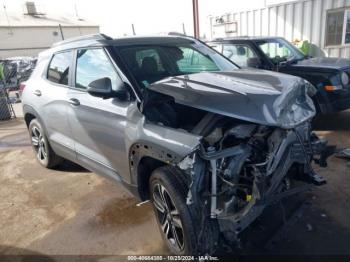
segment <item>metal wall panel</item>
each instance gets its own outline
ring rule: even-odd
[[[302,23],[303,29],[303,35],[302,39],[304,40],[305,39],[309,40],[311,42],[312,40],[310,36],[311,36],[311,21],[313,21],[312,17],[313,17],[312,7],[313,1],[306,1],[308,2],[303,2],[303,25]]]
[[[251,11],[250,11],[246,13],[247,25],[247,29],[246,27],[247,32],[246,35],[251,35],[255,34],[253,32],[254,23],[253,25],[253,15]]]
[[[254,12],[254,24],[253,29],[254,27],[254,35],[261,35],[261,10],[256,10],[252,11]]]
[[[273,7],[269,8],[269,24],[268,28],[269,30],[269,35],[277,35],[277,7]]]
[[[2,59],[14,56],[37,56],[39,52],[40,52],[50,47],[54,43],[61,40],[61,34],[53,34],[53,32],[59,32],[59,29],[55,27],[11,27],[11,34],[9,34],[9,27],[0,27],[0,59]],[[61,27],[65,38],[74,37],[87,34],[95,34],[99,32],[99,27]]]
[[[264,36],[268,35],[269,29],[268,31],[269,26],[268,13],[268,9],[262,9],[262,35]]]
[[[285,31],[283,36],[287,39],[293,39],[293,25],[294,13],[293,6],[292,4],[288,4],[287,6],[286,4],[285,23]]]
[[[292,37],[293,38],[287,39],[289,40],[302,39],[303,35],[302,29],[303,29],[302,25],[303,17],[303,3],[301,2],[297,2],[299,3],[294,3],[295,8],[294,17],[294,21],[293,25],[292,25],[294,29],[294,33]]]
[[[237,33],[231,33],[224,36],[265,36],[281,36],[290,41],[297,39],[302,40],[308,40],[312,45],[311,55],[318,56],[326,56],[345,57],[350,58],[350,46],[333,47],[329,48],[325,47],[325,34],[326,16],[327,10],[335,8],[350,7],[350,0],[297,0],[285,3],[269,6],[265,8],[234,13],[228,17],[228,21],[235,21],[239,24]]]

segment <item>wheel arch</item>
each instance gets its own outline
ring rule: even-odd
[[[132,183],[137,185],[139,195],[140,199],[144,201],[149,199],[149,179],[153,171],[157,168],[166,165],[176,165],[182,158],[182,157],[162,146],[147,142],[139,142],[134,144],[130,147],[129,154],[129,162],[131,178]]]
[[[42,120],[42,119],[39,114],[32,106],[28,105],[24,105],[23,108],[23,112],[24,118],[27,128],[29,127],[30,122],[34,119],[38,119],[38,120],[42,126],[43,124],[44,130],[46,132],[45,124],[44,123]]]

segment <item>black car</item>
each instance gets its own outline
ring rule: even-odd
[[[350,70],[350,59],[322,57],[312,57],[305,55],[293,45],[283,38],[279,37],[237,37],[233,38],[227,38],[214,40],[208,44],[215,49],[223,54],[241,67],[250,67],[281,72],[301,77],[309,81],[316,87],[318,91],[314,99],[318,112],[325,114],[345,110],[350,108],[350,82],[349,78]]]

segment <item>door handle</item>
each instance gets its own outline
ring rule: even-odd
[[[79,106],[80,105],[80,101],[79,100],[75,98],[72,98],[68,100],[69,103],[74,106]]]
[[[42,94],[40,90],[36,90],[32,93],[37,96],[41,96]]]

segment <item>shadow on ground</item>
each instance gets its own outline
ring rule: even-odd
[[[0,250],[1,254],[0,259],[3,262],[38,262],[36,261],[45,262],[55,262],[57,261],[53,258],[44,254],[27,249],[10,246],[6,246],[0,245]]]
[[[350,110],[348,110],[342,112],[324,115],[317,116],[314,121],[314,129],[317,131],[350,131]]]
[[[90,173],[92,172],[79,165],[75,163],[68,160],[64,160],[62,164],[58,165],[55,169],[55,170],[65,172],[85,172]]]

